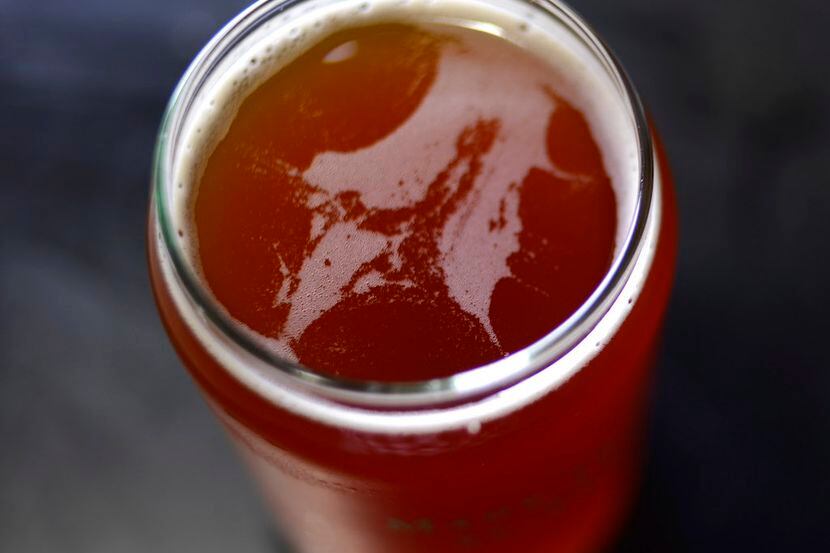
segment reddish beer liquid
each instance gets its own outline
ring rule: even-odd
[[[592,292],[611,264],[617,220],[614,194],[598,147],[582,114],[556,93],[550,70],[516,46],[476,31],[448,28],[433,32],[391,24],[342,31],[327,38],[265,82],[245,99],[223,139],[210,156],[198,187],[194,208],[201,266],[210,289],[233,317],[265,336],[287,340],[301,363],[318,370],[352,378],[394,381],[424,379],[448,375],[498,359],[539,339],[568,317]],[[472,240],[495,244],[516,238],[503,228],[511,222],[518,231],[518,244],[505,260],[510,272],[488,289],[466,297],[490,305],[479,319],[449,291],[443,253],[438,244],[455,230],[447,225],[494,194],[499,196],[486,214],[487,226],[451,243],[456,252],[472,247]],[[479,92],[471,86],[477,74],[501,61],[523,66],[528,88],[501,85],[499,92],[518,105],[544,97],[543,110],[530,116],[547,122],[547,134],[538,136],[550,167],[531,166],[520,154],[529,144],[514,135],[527,129],[505,128],[506,105],[481,107]],[[328,191],[304,178],[316,156],[328,151],[354,154],[398,133],[405,134],[397,151],[370,155],[363,163],[383,165],[383,176],[334,174]],[[301,332],[286,332],[291,304],[308,302],[307,293],[335,296]],[[497,147],[501,166],[515,164],[513,183],[488,183],[484,159]],[[445,157],[428,177],[394,171],[413,159]],[[362,191],[349,188],[350,180],[369,179],[361,184],[389,191],[367,207]],[[327,237],[333,251],[314,272],[307,269],[313,252],[324,248]],[[373,246],[379,240],[387,242],[355,267],[351,251]],[[346,221],[353,228],[334,242],[326,234]],[[452,76],[438,76],[443,56],[452,54]],[[322,286],[338,273],[349,279],[333,290]],[[446,102],[457,103],[449,124],[443,124]],[[475,270],[466,270],[467,288],[477,285]],[[370,286],[360,284],[367,276],[374,280]],[[420,109],[418,122],[406,127]],[[515,197],[518,208],[505,207]]]
[[[271,403],[239,382],[208,353],[177,311],[161,269],[159,244],[151,234],[149,264],[160,312],[177,351],[243,450],[287,533],[304,553],[339,551],[361,553],[479,552],[588,553],[607,545],[619,527],[636,488],[649,371],[673,273],[675,226],[673,197],[665,158],[657,151],[662,180],[662,219],[653,264],[640,294],[619,330],[590,363],[546,397],[496,420],[484,423],[476,434],[461,429],[419,436],[378,435],[315,422]],[[496,283],[488,312],[498,344],[429,271],[437,260],[435,232],[465,186],[476,187],[476,162],[498,138],[499,121],[473,119],[455,139],[450,164],[459,176],[451,187],[433,178],[422,184],[421,200],[406,208],[369,208],[358,194],[329,195],[315,204],[385,237],[405,236],[370,259],[370,268],[383,276],[382,286],[346,290],[329,310],[288,341],[301,361],[319,370],[357,378],[404,380],[447,374],[496,358],[529,343],[561,322],[593,289],[609,266],[616,226],[614,197],[596,145],[582,115],[552,89],[545,89],[552,107],[542,148],[557,171],[529,167],[516,185],[521,223],[520,248],[507,261],[511,276]],[[431,70],[444,49],[471,39],[470,32],[436,33],[391,26],[341,32],[324,41],[253,92],[244,103],[225,138],[210,157],[194,203],[199,258],[209,288],[232,315],[266,336],[283,339],[287,308],[274,301],[283,283],[274,279],[295,276],[308,252],[311,222],[303,199],[311,186],[300,177],[321,151],[356,152],[400,127],[424,99],[436,77]],[[338,45],[353,41],[360,43],[339,69],[315,74],[308,68]],[[269,163],[256,156],[277,150],[283,162]],[[388,110],[375,109],[384,97],[394,99]],[[405,245],[408,236],[421,242],[409,252]],[[418,283],[416,291],[400,283],[407,279]],[[428,294],[434,301],[419,301],[415,292]],[[371,72],[383,73],[383,79],[368,79]],[[357,349],[339,357],[346,345]],[[560,270],[546,262],[560,259]],[[497,213],[492,226],[502,225]]]

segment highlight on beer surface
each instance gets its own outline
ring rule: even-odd
[[[556,328],[590,296],[608,270],[630,221],[637,171],[633,142],[619,139],[627,130],[607,89],[573,53],[561,48],[543,58],[533,52],[539,40],[525,22],[506,27],[478,24],[470,12],[465,19],[430,18],[388,8],[376,17],[293,28],[252,48],[211,92],[200,117],[189,123],[191,157],[180,164],[177,228],[191,261],[210,292],[232,318],[264,338],[281,355],[325,374],[363,380],[410,381],[448,376],[501,358],[530,344]]]

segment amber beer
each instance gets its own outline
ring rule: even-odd
[[[649,371],[672,276],[675,243],[672,193],[663,156],[656,155],[636,95],[616,62],[579,18],[562,5],[503,0],[358,3],[308,0],[294,3],[260,2],[231,22],[202,52],[185,75],[164,118],[157,152],[149,247],[151,274],[161,316],[181,357],[244,456],[285,534],[301,552],[592,552],[610,543],[636,490]]]

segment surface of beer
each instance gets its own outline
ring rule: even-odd
[[[416,26],[390,23],[342,30],[322,40],[259,85],[244,99],[224,135],[209,155],[192,194],[191,214],[200,270],[212,293],[233,318],[270,340],[281,353],[321,372],[351,378],[391,381],[419,380],[452,374],[502,357],[539,339],[565,320],[591,293],[607,271],[614,253],[618,210],[604,158],[585,115],[560,94],[557,77],[548,64],[503,39],[479,31],[446,25]]]

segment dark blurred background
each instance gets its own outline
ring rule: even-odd
[[[146,277],[143,234],[153,139],[168,95],[190,59],[218,27],[245,5],[243,0],[0,0],[0,507],[0,552],[280,552],[245,473],[172,352],[155,312]],[[830,551],[830,291],[830,3],[823,1],[572,0],[624,60],[662,132],[675,170],[682,222],[679,268],[658,375],[647,476],[640,502],[616,552]]]

